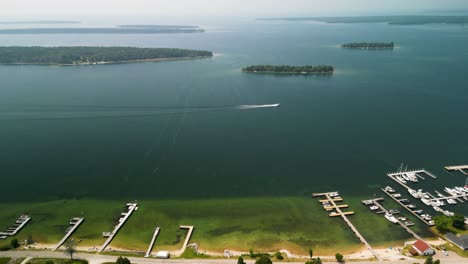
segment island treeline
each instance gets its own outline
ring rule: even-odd
[[[209,51],[199,50],[164,48],[146,48],[124,47],[0,47],[0,64],[36,64],[59,65],[72,65],[102,63],[112,63],[138,61],[145,60],[170,59],[185,58],[212,57],[213,53]]]
[[[326,74],[333,73],[334,69],[334,66],[322,65],[313,66],[311,65],[300,66],[278,65],[254,65],[245,67],[241,70],[245,72],[258,73],[266,73],[289,74]]]
[[[351,43],[343,44],[342,47],[345,48],[368,49],[393,49],[395,45],[394,46],[394,42],[387,43],[375,42],[358,42],[356,43]]]
[[[152,27],[134,28],[128,27],[106,28],[60,28],[31,28],[9,29],[0,29],[0,34],[159,34],[182,33],[203,33],[205,29],[197,28],[183,28],[157,27],[159,28]]]

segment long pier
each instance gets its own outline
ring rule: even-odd
[[[7,229],[8,230],[4,232],[0,232],[0,236],[4,237],[9,236],[15,236],[31,219],[32,218],[28,215],[22,215],[16,220],[15,224]]]
[[[147,251],[144,257],[148,258],[151,254],[151,252],[154,246],[155,241],[159,233],[160,229],[161,228],[157,227],[156,228],[151,241]]]
[[[386,174],[389,176],[397,176],[409,173],[413,173],[417,175],[420,178],[425,179],[417,174],[419,173],[423,173],[433,178],[437,178],[437,176],[428,171],[424,169],[418,169],[416,170],[406,171],[402,171],[390,173]]]
[[[181,225],[180,228],[183,229],[188,229],[188,232],[185,240],[183,245],[181,249],[182,254],[183,253],[188,245],[189,242],[193,232],[194,228],[194,226],[187,226]]]
[[[55,251],[59,249],[65,242],[74,232],[78,227],[84,220],[84,218],[73,218],[70,222],[71,226],[66,233],[66,234],[62,239],[52,250],[53,251]]]
[[[414,237],[414,238],[418,240],[422,240],[422,238],[420,237],[405,224],[403,223],[398,219],[397,220],[399,225]],[[378,202],[383,200],[383,198],[378,198],[376,199],[369,200],[372,201],[374,205],[379,207],[384,213],[389,213],[389,211]]]
[[[354,214],[354,212],[342,212],[341,208],[335,203],[335,199],[331,197],[330,198],[330,194],[333,194],[338,192],[331,192],[327,193],[314,193],[313,195],[314,197],[318,197],[325,196],[326,200],[327,201],[332,204],[332,205],[336,210],[338,212],[333,215],[331,213],[330,216],[341,216],[354,233],[359,239],[366,247],[379,261],[383,260],[360,233],[357,229],[351,222],[348,218],[347,215],[352,214]]]
[[[468,165],[461,165],[459,166],[447,166],[444,168],[448,171],[458,171],[462,173],[467,176],[468,176],[468,172],[464,171],[467,170],[468,170]]]
[[[399,200],[397,198],[393,197],[393,195],[382,188],[381,190],[391,198],[395,201],[401,206],[411,213],[427,225],[430,226],[432,226],[435,225],[430,223],[424,219],[423,218],[408,207]]]
[[[128,219],[137,207],[137,203],[129,203],[128,205],[127,203],[128,209],[128,211],[123,218],[120,218],[119,223],[110,234],[108,238],[98,251],[98,253],[100,253],[105,250],[105,249],[110,243],[113,239],[114,237],[120,229]]]

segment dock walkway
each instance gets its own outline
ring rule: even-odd
[[[433,226],[435,224],[432,224],[425,220],[423,218],[408,207],[399,200],[397,198],[393,197],[393,195],[382,188],[381,190],[391,198],[394,200],[401,206],[411,213],[427,225],[429,226]]]
[[[78,227],[84,220],[84,218],[74,218],[69,222],[71,223],[71,227],[66,234],[62,239],[52,250],[53,251],[55,251],[59,249],[65,242],[74,232]]]
[[[0,236],[15,236],[31,219],[32,218],[28,215],[23,215],[18,218],[13,226],[7,229],[8,230],[4,232],[0,232]]]
[[[409,173],[413,173],[417,175],[419,177],[423,179],[425,179],[419,175],[417,174],[422,173],[423,173],[433,178],[437,178],[438,177],[425,169],[417,169],[419,170],[404,171],[389,173],[386,175],[391,176],[397,176]]]
[[[326,200],[337,210],[336,216],[341,216],[343,219],[351,229],[353,232],[366,247],[379,261],[382,261],[382,259],[360,233],[357,229],[348,218],[346,215],[348,214],[352,214],[355,212],[345,212],[347,213],[342,212],[340,207],[335,203],[335,199],[334,199],[329,195],[332,193],[338,193],[336,192],[332,192],[328,193],[314,193],[313,196],[316,197],[325,196]]]
[[[447,166],[444,168],[448,171],[458,171],[468,176],[468,172],[465,172],[465,170],[468,170],[468,165],[461,165],[459,166]]]
[[[137,207],[137,204],[135,203],[131,203],[133,204],[127,204],[128,206],[128,211],[118,224],[110,234],[108,238],[98,251],[98,253],[100,253],[105,250],[105,249],[110,243],[113,239],[114,237],[120,229],[128,219]]]
[[[409,233],[416,239],[418,240],[422,240],[423,239],[419,236],[407,226],[398,219],[397,220],[399,225]],[[375,206],[377,206],[383,211],[386,213],[390,213],[387,209],[382,206],[382,205],[378,202],[383,200],[383,198],[377,198],[379,199],[375,199],[371,200]]]
[[[147,251],[145,255],[145,257],[149,257],[151,254],[151,252],[154,246],[154,244],[159,233],[160,229],[160,227],[156,227],[156,228],[151,241]]]

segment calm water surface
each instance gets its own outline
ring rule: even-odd
[[[1,201],[25,201],[64,198],[205,198],[270,195],[309,195],[312,191],[339,190],[348,196],[369,195],[378,192],[377,187],[390,183],[384,173],[396,170],[403,161],[413,168],[424,167],[439,175],[438,180],[427,180],[428,190],[464,184],[464,175],[442,171],[443,165],[468,164],[468,88],[467,70],[468,54],[468,29],[456,26],[323,25],[307,23],[262,23],[258,22],[200,34],[138,35],[31,35],[0,35],[0,45],[113,45],[151,47],[174,47],[213,50],[218,56],[203,60],[73,67],[19,66],[0,66],[0,175],[3,187],[0,196]],[[252,64],[325,64],[337,66],[337,73],[330,77],[310,76],[261,76],[241,73],[239,68]],[[337,45],[355,41],[395,41],[399,47],[392,51],[342,50]],[[237,105],[282,103],[280,108],[238,109]],[[468,206],[459,204],[455,210],[467,213]]]

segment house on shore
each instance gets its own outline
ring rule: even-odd
[[[427,256],[434,255],[435,253],[434,249],[430,247],[427,243],[422,240],[417,240],[413,245],[411,249],[410,248],[410,253],[414,254],[412,255],[416,255]]]
[[[468,249],[468,235],[464,235],[458,236],[452,233],[447,233],[446,235],[446,239],[448,240],[463,250],[467,251]]]

